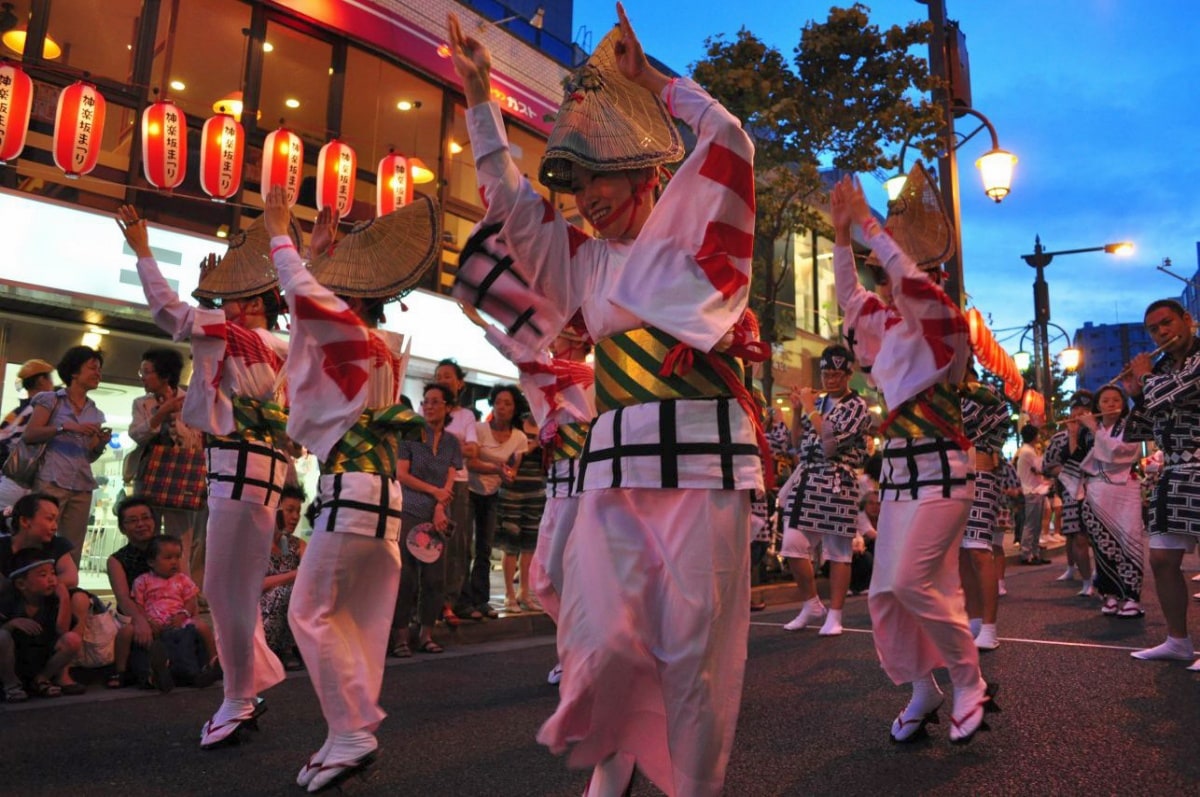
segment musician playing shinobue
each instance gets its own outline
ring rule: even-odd
[[[1167,640],[1159,645],[1130,654],[1135,658],[1145,660],[1190,660],[1196,654],[1187,630],[1187,587],[1182,571],[1183,553],[1195,551],[1200,532],[1200,515],[1192,508],[1200,494],[1200,408],[1200,346],[1193,332],[1191,315],[1176,300],[1166,299],[1151,303],[1143,316],[1146,329],[1156,344],[1164,347],[1163,356],[1154,362],[1149,354],[1137,355],[1129,365],[1124,383],[1135,404],[1126,424],[1126,441],[1153,440],[1163,453],[1163,470],[1152,495],[1147,528],[1149,533],[1150,563],[1168,631]],[[1200,659],[1188,668],[1200,672]]]

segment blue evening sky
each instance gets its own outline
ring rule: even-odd
[[[965,284],[970,301],[993,320],[993,328],[1021,327],[1033,319],[1032,284],[1035,272],[1019,256],[1032,251],[1036,233],[1049,251],[1088,247],[1121,240],[1135,241],[1136,251],[1130,258],[1088,253],[1057,258],[1047,269],[1053,321],[1072,333],[1084,323],[1138,322],[1150,300],[1179,294],[1185,284],[1155,269],[1167,257],[1175,272],[1189,278],[1196,272],[1200,221],[1200,112],[1196,43],[1200,35],[1200,8],[1187,0],[947,0],[947,17],[959,21],[968,41],[974,107],[988,116],[997,129],[1001,146],[1019,156],[1011,194],[998,206],[984,195],[974,161],[990,147],[985,130],[959,150]],[[742,26],[790,56],[806,20],[826,18],[831,2],[752,0],[714,3],[677,0],[626,0],[626,9],[647,51],[683,74],[704,54],[704,38],[724,33],[730,40]],[[612,0],[575,0],[575,28],[588,27],[595,45],[616,17]],[[927,6],[912,0],[877,0],[867,3],[872,21],[882,26],[927,18]],[[885,205],[881,187],[872,196],[877,208]],[[972,129],[966,116],[957,123],[960,130]],[[1054,339],[1052,353],[1066,345]],[[1017,339],[1005,343],[1014,352]]]

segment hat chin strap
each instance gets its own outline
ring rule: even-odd
[[[644,200],[644,196],[651,191],[655,181],[651,179],[634,186],[630,196],[620,203],[615,210],[600,222],[592,222],[594,226],[602,233],[609,229],[627,210],[625,226],[618,235],[605,235],[606,238],[625,238],[633,227],[637,212]]]

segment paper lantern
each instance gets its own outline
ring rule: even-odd
[[[282,127],[266,135],[264,143],[261,183],[261,191],[264,201],[272,187],[279,186],[284,189],[288,206],[292,208],[297,202],[304,158],[302,140],[294,133]]]
[[[201,134],[200,179],[202,189],[216,201],[225,201],[237,193],[241,185],[244,153],[244,131],[241,125],[231,114],[217,114],[206,121]]]
[[[334,139],[321,148],[318,159],[316,196],[318,211],[327,207],[332,207],[340,218],[348,215],[354,202],[354,190],[357,166],[357,161],[354,149],[342,142]]]
[[[68,177],[76,178],[93,170],[97,162],[102,141],[105,112],[105,101],[94,85],[78,81],[60,92],[56,116],[53,141],[53,156],[56,164]]]
[[[376,196],[377,216],[383,216],[411,202],[413,198],[413,182],[410,167],[409,160],[389,149],[389,154],[380,161],[377,171]]]
[[[163,100],[154,103],[144,110],[142,120],[142,146],[143,168],[147,181],[153,186],[169,190],[178,187],[184,180],[187,157],[187,141],[186,116],[178,107],[168,101]]]
[[[33,90],[31,78],[17,65],[5,62],[0,65],[0,164],[17,158],[23,150],[26,140],[32,108]]]

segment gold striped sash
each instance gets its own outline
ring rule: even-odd
[[[692,357],[681,357],[681,363],[691,364],[675,368],[666,377],[660,373],[670,353],[682,344],[666,332],[652,328],[640,328],[617,334],[599,341],[595,348],[595,387],[597,412],[601,413],[620,407],[671,399],[693,399],[727,397],[734,395],[709,359],[724,363],[741,381],[744,377],[742,362],[736,358],[717,353],[705,354],[688,350]]]
[[[946,438],[958,441],[965,440],[958,386],[936,384],[904,403],[898,408],[889,413],[881,429],[885,437],[914,439],[919,438]],[[968,440],[964,449],[970,447]]]
[[[344,434],[321,467],[323,474],[354,472],[371,473],[393,478],[395,474],[400,442],[406,433],[418,430],[425,424],[424,419],[401,405],[397,404],[382,408],[370,408],[362,413],[351,428]]]
[[[236,431],[230,435],[210,435],[215,439],[230,442],[244,441],[257,442],[278,448],[286,446],[289,439],[286,433],[287,409],[276,403],[242,396],[233,396],[231,400]]]
[[[582,451],[591,423],[583,422],[559,425],[552,447],[550,457],[550,462],[568,459],[578,459]]]

